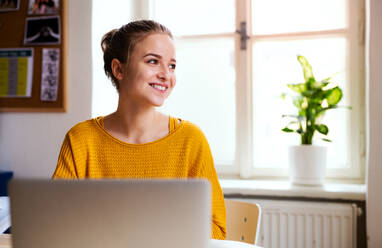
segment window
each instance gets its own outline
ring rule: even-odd
[[[365,150],[364,145],[365,136],[364,117],[364,4],[363,0],[287,0],[211,0],[207,1],[199,0],[190,1],[180,0],[147,0],[139,6],[145,18],[153,19],[169,27],[175,37],[177,49],[177,85],[169,99],[160,111],[191,121],[201,127],[210,143],[218,173],[223,174],[239,174],[242,178],[287,176],[287,145],[299,143],[299,136],[280,132],[285,122],[280,116],[294,110],[292,104],[280,98],[281,93],[289,91],[285,84],[303,81],[302,72],[296,58],[298,54],[304,55],[311,63],[316,79],[322,79],[337,73],[333,80],[341,86],[344,92],[344,97],[340,104],[352,106],[352,110],[340,109],[328,111],[323,122],[329,126],[329,137],[334,141],[328,144],[328,164],[327,177],[335,178],[363,180]],[[113,13],[114,20],[109,21],[94,19],[93,39],[95,42],[94,63],[101,63],[97,68],[102,68],[102,58],[99,44],[102,34],[112,28],[129,21],[123,19],[126,15]],[[104,91],[98,97],[94,92],[93,115],[105,114],[114,110],[117,97],[114,91],[112,101],[106,99]],[[246,49],[241,48],[240,34],[235,30],[244,30],[244,24],[248,38],[244,43]],[[95,13],[99,7],[105,13],[106,6],[100,7],[102,1],[94,1],[93,8]],[[104,104],[113,101],[114,106],[107,112]],[[93,78],[105,81],[104,76],[98,75]],[[101,31],[101,25],[106,26],[106,22],[110,27]],[[105,86],[112,90],[111,85],[103,82]]]
[[[215,162],[223,167],[231,166],[235,163],[236,129],[235,61],[235,0],[208,0],[183,1],[161,0],[159,1],[151,1],[152,13],[152,18],[165,25],[171,30],[176,38],[177,64],[177,85],[167,102],[161,110],[169,114],[191,121],[201,127],[208,139],[214,156]],[[214,11],[213,19],[210,12],[218,7],[219,11]]]
[[[364,52],[364,1],[337,0],[311,1],[290,0],[286,1],[268,0],[253,0],[251,8],[252,18],[251,40],[252,64],[252,113],[253,165],[252,170],[254,174],[263,175],[269,175],[275,172],[274,168],[279,168],[276,173],[282,176],[286,174],[287,157],[285,145],[299,142],[293,135],[281,134],[277,131],[285,124],[280,118],[281,114],[291,113],[291,106],[277,97],[282,92],[289,92],[285,87],[286,83],[302,81],[302,73],[295,58],[298,53],[307,57],[311,64],[317,79],[323,79],[335,73],[339,73],[332,80],[338,83],[345,93],[341,105],[352,106],[353,110],[341,109],[327,111],[324,121],[330,128],[329,136],[334,143],[321,142],[317,140],[317,144],[327,143],[328,149],[328,176],[340,178],[361,178],[364,164],[364,100],[364,74],[363,70]],[[268,108],[264,109],[266,103]]]

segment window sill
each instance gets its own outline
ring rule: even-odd
[[[322,186],[299,186],[293,185],[288,181],[260,180],[227,179],[219,179],[224,195],[241,195],[257,197],[259,196],[274,197],[303,198],[307,198],[335,200],[346,200],[365,201],[366,195],[366,185],[362,184],[329,183],[326,183]]]

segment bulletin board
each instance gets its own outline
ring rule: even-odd
[[[0,6],[0,112],[66,112],[66,44],[67,34],[66,30],[67,18],[67,0],[51,0],[47,1],[31,0],[10,0],[10,6]]]

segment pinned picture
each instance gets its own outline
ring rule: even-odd
[[[57,97],[59,77],[59,64],[60,50],[56,48],[50,49],[44,48],[42,52],[42,72],[41,79],[42,77],[41,86],[41,101],[56,101]]]
[[[0,98],[10,98],[31,97],[32,89],[34,50],[33,48],[0,48]]]
[[[15,11],[19,10],[19,6],[20,2],[19,0],[0,0],[0,12]]]
[[[60,44],[61,40],[60,23],[60,16],[52,16],[48,17],[32,17],[26,19],[26,30],[24,36],[24,45],[37,45],[42,44],[40,45],[53,44]]]
[[[28,13],[30,15],[35,15],[54,14],[58,14],[59,8],[59,0],[29,0]]]

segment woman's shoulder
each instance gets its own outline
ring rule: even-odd
[[[198,139],[205,140],[206,138],[204,133],[200,127],[196,124],[192,122],[187,120],[179,119],[180,121],[180,125],[182,134],[187,137],[190,137]]]
[[[188,120],[181,119],[177,119],[180,120],[180,125],[181,123],[184,127],[186,129],[190,131],[197,132],[202,132],[201,128],[196,124]]]
[[[67,133],[70,136],[87,136],[91,133],[93,133],[98,130],[99,126],[99,122],[101,117],[96,117],[98,118],[89,119],[78,123],[73,126]]]
[[[181,120],[181,124],[180,125],[178,134],[177,134],[175,139],[184,147],[190,152],[194,155],[191,156],[197,156],[203,154],[210,154],[210,150],[209,143],[207,139],[207,138],[199,125],[187,120]]]

